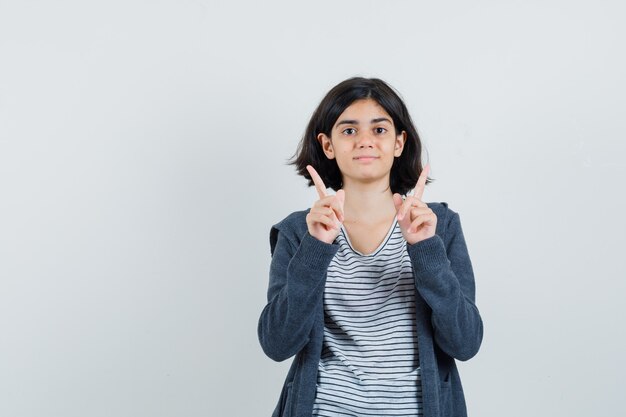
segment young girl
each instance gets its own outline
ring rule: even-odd
[[[429,168],[421,165],[421,143],[405,105],[393,89],[379,79],[351,78],[335,86],[324,98],[312,116],[293,161],[299,173],[315,185],[319,198],[310,209],[293,213],[271,228],[270,241],[272,256],[267,304],[260,315],[258,334],[263,351],[273,360],[282,361],[295,355],[273,416],[466,416],[466,407],[455,359],[465,361],[476,355],[482,341],[483,325],[475,300],[474,277],[458,214],[445,203],[424,203],[422,199]],[[327,186],[337,192],[327,195]]]

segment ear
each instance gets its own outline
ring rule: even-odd
[[[334,150],[333,148],[331,139],[326,135],[324,133],[320,133],[319,135],[318,133],[317,139],[319,142],[324,152],[328,159],[334,159],[335,157]]]
[[[403,131],[396,137],[395,141],[394,154],[395,157],[399,157],[401,154],[403,150],[406,140],[407,135],[405,131]]]

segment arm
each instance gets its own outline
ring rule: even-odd
[[[478,352],[483,337],[483,323],[475,303],[475,285],[473,271],[462,230],[459,215],[448,209],[448,222],[446,235],[450,237],[446,246],[440,236],[436,235],[412,245],[408,245],[408,250],[413,266],[417,290],[432,310],[432,324],[434,331],[434,338],[439,347],[450,356],[460,360],[468,360]]]
[[[307,232],[297,246],[275,227],[271,230],[272,256],[268,294],[268,302],[261,314],[258,325],[258,335],[260,343],[266,355],[276,361],[282,361],[294,355],[306,345],[314,322],[316,309],[322,302],[327,268],[338,249],[338,245],[325,243],[313,237]]]

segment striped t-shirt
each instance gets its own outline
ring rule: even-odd
[[[317,392],[312,416],[411,416],[422,415],[422,396],[415,316],[415,286],[411,263],[397,219],[393,223],[381,245],[372,254],[364,255],[353,249],[347,233],[343,227],[336,240],[340,248],[328,267],[324,298],[324,313],[325,323],[322,355],[318,367]]]

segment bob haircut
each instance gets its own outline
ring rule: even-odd
[[[366,99],[373,99],[391,116],[395,129],[396,136],[400,135],[402,131],[406,131],[406,140],[402,154],[394,159],[390,175],[390,186],[392,193],[398,193],[404,196],[414,188],[423,169],[421,162],[422,145],[416,129],[405,105],[397,92],[382,80],[374,78],[353,77],[342,82],[331,89],[322,100],[313,114],[295,153],[288,163],[295,166],[298,174],[304,176],[308,181],[309,187],[314,184],[305,166],[310,164],[315,168],[326,185],[336,191],[342,188],[343,182],[342,175],[335,159],[328,159],[316,137],[322,132],[330,138],[332,129],[341,114],[355,101]],[[433,181],[428,177],[427,184]]]

